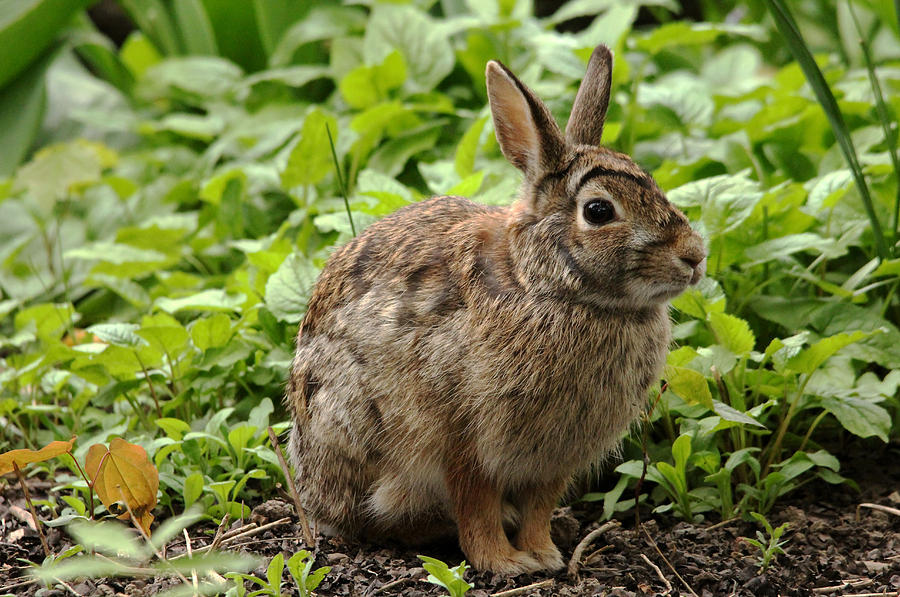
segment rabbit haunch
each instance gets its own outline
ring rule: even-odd
[[[374,224],[331,256],[315,287],[300,330],[287,395],[294,419],[289,450],[299,476],[303,504],[320,524],[336,533],[418,541],[455,529],[467,558],[478,568],[510,573],[559,568],[563,562],[549,535],[549,516],[572,478],[611,452],[645,405],[648,388],[659,378],[670,339],[667,300],[698,280],[705,266],[705,248],[682,214],[670,205],[651,177],[625,156],[598,146],[609,95],[611,54],[601,45],[592,56],[564,136],[541,101],[501,64],[488,63],[487,82],[495,128],[503,154],[525,173],[520,199],[508,208],[481,206],[459,197],[441,197],[408,206]]]

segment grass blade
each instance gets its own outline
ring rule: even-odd
[[[356,236],[356,229],[352,218],[347,191],[347,187],[343,178],[339,161],[337,157],[332,135],[330,128],[326,123],[326,130],[328,137],[336,174],[347,213],[353,235]]]
[[[897,146],[897,130],[892,127],[893,123],[885,102],[871,53],[870,45],[866,39],[852,3],[848,1],[848,7],[859,37],[859,43],[862,51],[875,101],[876,111],[884,132],[887,148],[897,180],[900,180],[900,163],[898,163]],[[891,222],[891,244],[896,246],[898,231],[898,217],[900,217],[900,184],[898,184],[893,210],[893,216]],[[896,0],[898,8],[900,10],[900,0]]]
[[[873,201],[856,154],[855,148],[839,107],[822,73],[809,50],[788,7],[783,0],[766,0],[766,4],[781,34],[804,73],[830,123],[838,144],[851,171],[863,201],[863,205],[870,220],[878,256],[885,260],[890,257],[881,226],[874,208]]]

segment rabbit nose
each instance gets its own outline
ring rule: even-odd
[[[692,274],[690,282],[691,286],[695,284],[702,278],[705,273],[707,260],[705,255],[700,256],[692,255],[690,256],[681,256],[680,259],[692,269]]]

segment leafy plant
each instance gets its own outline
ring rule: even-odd
[[[757,539],[742,537],[743,541],[758,548],[761,552],[758,560],[760,568],[760,572],[765,572],[779,554],[784,554],[783,546],[787,543],[787,540],[781,541],[780,538],[789,526],[789,523],[785,523],[774,529],[763,515],[756,512],[749,513],[765,530],[765,534],[761,531],[756,532]]]
[[[442,561],[428,556],[418,555],[417,557],[423,561],[423,566],[429,574],[425,581],[442,587],[446,589],[451,597],[463,597],[467,591],[474,586],[464,580],[464,574],[469,567],[464,561],[457,566],[452,568]]]

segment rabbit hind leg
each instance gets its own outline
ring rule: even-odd
[[[544,483],[536,483],[525,487],[516,492],[514,503],[519,512],[520,518],[517,533],[513,543],[518,549],[530,553],[547,569],[555,571],[563,568],[563,559],[558,549],[554,544],[550,535],[550,522],[552,514],[566,487],[566,480],[562,479]]]

